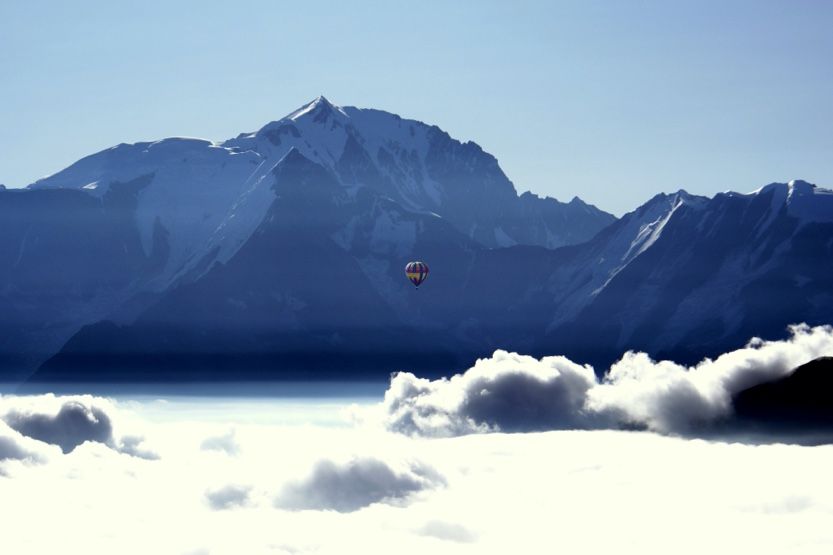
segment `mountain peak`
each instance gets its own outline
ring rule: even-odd
[[[698,205],[707,200],[709,198],[696,195],[692,195],[683,189],[680,189],[672,193],[661,192],[654,196],[641,206],[637,208],[637,211],[643,211],[650,207],[661,205],[663,206],[667,205],[670,209],[680,203],[692,205]]]
[[[674,198],[676,203],[685,204],[693,208],[699,208],[704,206],[709,201],[708,197],[692,194],[681,188],[671,196]]]
[[[325,97],[321,95],[288,115],[283,120],[289,120],[296,121],[305,116],[311,116],[313,121],[317,123],[325,121],[330,115],[337,114],[346,115],[340,107],[334,105]]]
[[[751,195],[764,194],[770,193],[774,191],[779,193],[783,196],[787,195],[791,196],[793,192],[798,192],[802,194],[810,193],[817,188],[817,186],[801,179],[793,179],[786,183],[778,182],[771,183],[757,189],[747,194]]]

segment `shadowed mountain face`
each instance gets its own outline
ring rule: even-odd
[[[747,426],[762,430],[816,432],[833,432],[833,358],[825,357],[810,362],[798,368],[789,375],[773,382],[763,383],[742,391],[734,397],[733,402],[736,419]]]
[[[409,358],[420,368],[456,367],[453,344],[423,313],[410,316],[384,300],[386,295],[413,299],[417,292],[400,276],[411,250],[400,243],[408,235],[420,252],[435,253],[438,264],[470,256],[476,245],[439,217],[409,213],[372,190],[360,190],[352,198],[325,169],[292,150],[273,170],[276,199],[247,243],[226,264],[216,264],[202,278],[170,290],[130,326],[121,327],[105,322],[86,327],[40,370],[38,379],[53,380],[68,374],[92,379],[119,380],[109,370],[120,367],[127,379],[165,379],[268,378],[281,368],[285,377],[302,378],[341,375],[383,375]],[[389,225],[387,237],[372,233],[379,225]],[[362,267],[363,263],[379,275],[370,281]],[[353,225],[351,236],[342,236],[349,223]]]
[[[57,350],[82,323],[98,320],[113,313],[113,308],[126,303],[134,290],[150,277],[163,262],[166,246],[163,235],[156,236],[149,252],[143,251],[133,219],[137,194],[152,178],[149,174],[126,183],[113,183],[108,193],[98,198],[75,190],[3,191],[0,197],[0,367],[11,377]]]
[[[118,146],[85,159],[23,191],[0,191],[0,227],[0,300],[5,375],[43,363],[33,379],[127,381],[384,375],[396,369],[442,374],[469,366],[473,357],[489,354],[497,347],[535,354],[565,354],[576,360],[594,363],[599,371],[629,348],[687,361],[742,345],[752,336],[781,337],[791,322],[828,323],[833,301],[826,285],[832,281],[833,194],[801,181],[770,185],[750,194],[725,193],[709,199],[681,192],[659,195],[618,221],[576,199],[567,204],[526,194],[518,196],[494,158],[472,143],[459,143],[437,128],[379,111],[339,108],[320,98],[279,121],[221,144],[185,138]],[[428,263],[433,272],[418,291],[403,277],[404,264],[417,258]]]

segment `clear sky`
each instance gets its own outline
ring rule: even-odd
[[[630,210],[657,192],[682,188],[705,195],[728,189],[748,191],[770,182],[798,178],[833,187],[833,3],[821,0],[689,1],[461,2],[432,0],[357,2],[320,0],[311,2],[249,1],[0,2],[0,183],[19,187],[61,169],[81,157],[121,142],[152,140],[174,135],[222,139],[256,129],[323,93],[335,104],[379,108],[438,125],[460,140],[473,140],[495,156],[517,188],[568,200],[575,195],[617,214]]]

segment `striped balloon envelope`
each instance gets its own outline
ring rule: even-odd
[[[418,288],[427,278],[429,273],[429,267],[424,262],[418,261],[408,262],[405,268],[406,277]]]

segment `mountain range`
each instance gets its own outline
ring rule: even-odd
[[[830,322],[833,239],[833,193],[805,182],[774,183],[748,194],[729,192],[706,198],[685,193],[661,194],[619,219],[575,198],[568,203],[517,191],[493,157],[472,142],[460,143],[438,128],[381,111],[336,106],[321,97],[281,119],[223,142],[180,138],[118,146],[92,155],[21,190],[0,190],[0,366],[6,380],[103,381],[306,378],[384,375],[398,369],[445,375],[500,347],[533,354],[564,354],[602,369],[629,348],[689,362],[739,346],[753,336],[780,337],[791,322]],[[417,291],[403,276],[404,265],[411,260],[424,260],[431,268],[430,278]]]

